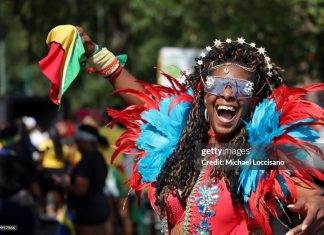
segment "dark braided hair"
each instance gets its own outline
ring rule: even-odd
[[[204,114],[205,109],[204,100],[204,90],[200,89],[196,95],[191,112],[185,126],[180,139],[173,153],[166,161],[157,179],[156,192],[155,192],[157,200],[156,204],[162,208],[165,207],[166,198],[170,192],[177,197],[184,207],[186,200],[199,176],[200,170],[197,163],[200,160],[195,152],[198,145],[209,141],[208,130],[210,125],[205,121]],[[256,85],[255,89],[258,93],[257,96],[262,100],[268,96],[278,87],[284,83],[280,75],[281,69],[272,62],[271,77],[267,74],[268,70],[264,55],[260,54],[256,49],[246,44],[240,44],[236,42],[224,43],[219,47],[213,46],[206,56],[198,58],[204,63],[195,66],[194,71],[189,77],[193,87],[199,87],[202,78],[204,79],[212,72],[210,69],[211,65],[216,65],[228,62],[234,62],[255,70],[254,75],[256,79]],[[214,171],[211,177],[224,177],[228,188],[231,193],[233,204],[242,200],[241,196],[237,195],[238,181],[238,173],[233,170],[222,169]],[[229,144],[243,144],[247,143],[247,134],[244,126],[242,126],[234,135],[229,142]],[[252,118],[252,113],[244,119],[248,121]],[[230,156],[220,156],[220,158],[227,158]]]

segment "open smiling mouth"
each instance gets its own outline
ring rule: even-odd
[[[237,114],[237,108],[233,106],[224,105],[220,105],[216,107],[216,113],[220,121],[224,123],[231,123],[229,122],[233,121]]]

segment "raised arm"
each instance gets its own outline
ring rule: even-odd
[[[141,90],[142,86],[138,83],[137,84],[136,80],[126,69],[122,68],[122,69],[119,74],[118,74],[111,79],[109,79],[109,80],[115,89],[124,89],[129,88],[137,90]],[[82,39],[86,53],[87,56],[91,57],[94,53],[96,46],[96,45],[87,34],[83,28],[81,27],[77,27]],[[130,94],[124,93],[122,93],[121,96],[128,104],[142,104],[143,102],[136,97]]]

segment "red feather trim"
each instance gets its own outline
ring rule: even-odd
[[[262,228],[265,234],[272,234],[268,213],[269,212],[275,217],[273,218],[278,218],[278,214],[275,207],[275,204],[278,198],[286,203],[292,203],[296,202],[291,198],[296,196],[296,191],[294,182],[289,178],[287,171],[275,170],[269,170],[264,173],[260,179],[255,193],[252,192],[248,202],[249,207],[254,217],[259,224]],[[281,187],[276,177],[278,174],[282,175],[290,192],[290,197],[287,198],[283,195]],[[265,175],[267,176],[265,180]]]
[[[114,151],[114,153],[112,155],[111,160],[111,164],[112,164],[119,153],[123,152],[128,149],[133,148],[135,148],[135,146],[134,142],[129,141],[129,142],[124,143],[119,146],[115,146],[116,150],[117,150],[119,151]]]
[[[316,120],[324,120],[324,109],[317,105],[305,99],[301,96],[304,96],[310,92],[319,91],[324,91],[324,83],[319,83],[311,85],[301,88],[293,88],[289,89],[288,87],[284,86],[279,87],[270,97],[270,99],[274,99],[276,103],[276,107],[277,111],[281,110],[280,121],[280,125],[283,125],[308,118],[312,118]]]
[[[148,110],[145,107],[137,105],[133,105],[126,108],[126,109],[122,111],[114,110],[107,108],[106,107],[107,114],[113,118],[113,121],[108,125],[112,128],[115,123],[119,122],[125,126],[127,128],[138,128],[142,123],[143,125],[143,120],[140,115],[142,112]]]
[[[182,94],[184,95],[180,95],[175,98],[170,104],[168,110],[168,115],[169,115],[174,106],[179,104],[180,103],[185,102],[192,103],[193,101],[193,97],[191,95],[187,94]]]
[[[144,102],[144,107],[145,107],[149,109],[158,109],[158,107],[156,103],[151,99],[153,98],[145,94],[143,90],[125,89],[121,89],[113,91],[113,94],[117,94],[124,93],[132,94],[134,95]]]
[[[177,94],[186,93],[186,87],[183,85],[173,77],[168,74],[167,74],[160,69],[158,68],[156,68],[161,74],[162,75],[167,78],[169,82],[170,82],[173,89],[173,90],[177,92]]]
[[[266,170],[263,174],[259,181],[255,192],[252,192],[248,202],[249,207],[253,215],[262,228],[265,234],[272,234],[270,225],[268,219],[268,210],[276,219],[278,215],[274,206],[278,199],[286,203],[295,203],[297,199],[296,184],[290,176],[287,170]],[[324,110],[319,106],[303,98],[307,93],[315,91],[324,91],[324,83],[320,83],[300,88],[293,88],[289,89],[285,86],[281,86],[274,92],[270,98],[275,100],[276,104],[276,111],[281,111],[279,119],[280,126],[286,125],[295,122],[310,118],[314,119],[314,122],[302,123],[298,123],[287,128],[285,131],[287,131],[301,125],[313,126],[318,124],[323,126],[324,114]],[[286,153],[279,149],[276,149],[275,154],[269,157],[275,160],[284,160],[286,164],[287,169],[290,169],[293,174],[303,182],[311,186],[311,182],[316,178],[324,181],[324,174],[310,166],[306,168],[306,164],[293,156],[293,153]],[[323,152],[317,146],[299,139],[295,139],[285,133],[273,140],[273,144],[277,146],[284,144],[295,146],[308,153],[317,155],[324,159]],[[288,196],[283,194],[283,189],[277,177],[278,173],[283,179],[286,187],[289,192]]]
[[[138,80],[137,83],[142,84],[145,89],[146,90],[152,95],[152,99],[153,99],[158,103],[160,103],[161,97],[160,93],[155,89],[154,89],[153,85],[150,84],[143,81]]]
[[[138,170],[138,161],[146,155],[146,152],[137,148],[136,141],[139,137],[141,131],[140,127],[145,124],[145,120],[141,116],[142,113],[151,109],[158,110],[161,100],[168,97],[177,96],[170,105],[169,112],[173,107],[181,102],[187,102],[192,103],[193,99],[187,92],[186,87],[180,83],[174,78],[160,70],[159,70],[163,76],[167,78],[171,84],[172,88],[160,85],[153,84],[149,84],[143,81],[136,81],[143,86],[143,90],[123,89],[114,91],[113,94],[128,93],[133,95],[144,101],[144,105],[132,105],[121,111],[106,108],[107,114],[113,118],[109,126],[112,127],[118,122],[124,125],[128,129],[119,137],[114,146],[115,150],[110,161],[114,161],[118,154],[121,153],[134,155],[135,162],[132,174],[129,180],[130,187],[135,190],[136,196],[140,199],[141,193],[143,188],[149,186],[149,197],[153,207],[155,199],[154,194],[154,184],[142,184],[142,178]]]
[[[178,92],[176,92],[169,87],[157,85],[153,85],[154,89],[158,90],[156,91],[159,92],[162,98],[165,98],[173,96],[178,94],[176,93]]]
[[[249,207],[254,217],[254,218],[261,227],[265,235],[271,235],[272,233],[271,227],[270,226],[268,214],[263,205],[262,206],[258,206],[256,202],[259,201],[254,192],[252,192],[249,199],[248,204],[249,202]],[[261,204],[261,201],[260,202]]]
[[[135,193],[139,199],[141,198],[142,186],[141,180],[141,176],[138,171],[138,163],[135,163],[133,170],[133,172],[129,180],[129,183],[131,188],[134,189]],[[138,206],[140,206],[140,200],[138,200]]]
[[[285,86],[280,87],[274,92],[270,98],[275,100],[277,111],[281,111],[279,119],[280,125],[286,125],[291,123],[309,118],[316,120],[310,123],[299,123],[289,127],[287,130],[295,128],[300,125],[306,125],[310,126],[318,124],[320,125],[324,125],[324,109],[317,105],[303,98],[307,93],[315,91],[324,91],[324,83],[320,83],[298,88],[293,88],[289,89]],[[317,170],[309,167],[311,169],[305,169],[305,163],[293,157],[283,153],[280,155],[287,162],[289,167],[298,178],[308,184],[315,178],[322,180],[324,179],[324,174]],[[310,154],[315,154],[323,159],[324,159],[324,155],[320,148],[312,144],[299,139],[295,139],[285,133],[274,139],[273,143],[278,145],[281,144],[287,144],[298,147]],[[294,196],[293,199],[297,199]]]
[[[149,201],[150,201],[151,206],[154,210],[160,217],[161,218],[162,216],[160,208],[156,206],[154,202],[156,201],[155,193],[156,185],[155,183],[150,183],[148,186],[148,193],[147,191]]]
[[[195,90],[195,94],[197,94],[197,91],[190,80],[187,74],[180,70],[181,75],[184,76],[190,87],[194,92]]]

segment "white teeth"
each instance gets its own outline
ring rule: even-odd
[[[222,105],[218,106],[217,110],[229,110],[233,112],[237,111],[236,110],[234,107],[230,106],[227,106]]]

